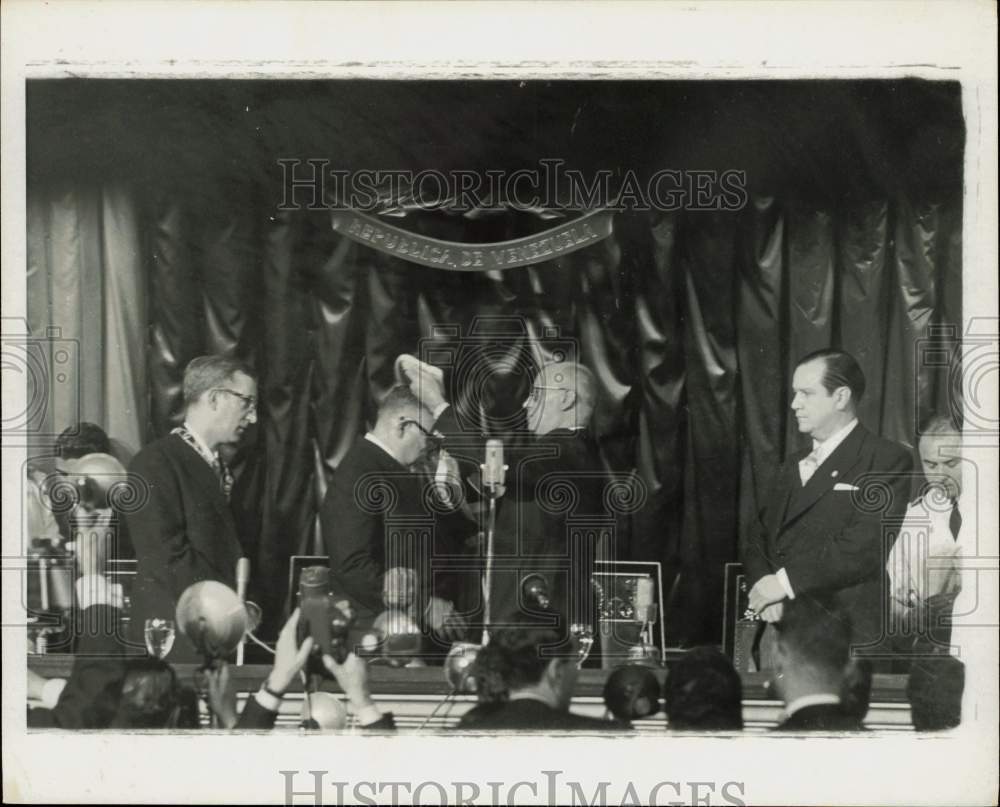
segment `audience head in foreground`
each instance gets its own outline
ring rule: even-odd
[[[693,730],[708,731],[739,730],[743,729],[742,710],[742,682],[729,658],[717,648],[705,646],[692,649],[672,666],[664,686],[664,704],[669,728],[673,730]]]
[[[564,635],[556,629],[559,617],[549,614],[544,621],[521,615],[504,622],[505,626],[491,630],[489,643],[478,653],[476,680],[487,679],[495,682],[492,701],[482,702],[463,716],[457,728],[476,730],[604,730],[623,727],[619,723],[573,714],[568,710],[577,680],[579,658],[574,648],[566,646]],[[506,693],[506,697],[497,694],[496,689]]]
[[[857,711],[845,706],[843,699],[844,685],[850,659],[851,629],[847,616],[834,610],[829,603],[817,598],[800,597],[786,603],[782,619],[778,624],[775,684],[785,704],[786,719],[778,728],[786,730],[844,731],[858,730],[862,727]]]
[[[918,731],[935,731],[953,728],[960,724],[962,699],[965,683],[965,670],[963,662],[949,655],[943,654],[913,662],[907,688],[907,695],[910,702],[913,726]]]

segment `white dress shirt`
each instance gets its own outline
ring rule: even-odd
[[[899,533],[889,555],[887,570],[891,583],[892,606],[897,613],[904,613],[911,607],[924,603],[932,595],[957,593],[961,588],[961,579],[958,564],[960,545],[951,532],[950,523],[952,504],[932,491],[908,507]],[[960,512],[964,512],[964,507],[959,503]]]

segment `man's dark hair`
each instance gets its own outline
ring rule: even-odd
[[[505,693],[496,692],[500,683],[508,692],[537,684],[542,680],[547,665],[559,654],[552,651],[561,644],[565,650],[563,634],[550,624],[532,618],[526,615],[520,615],[506,622],[507,626],[491,631],[490,643],[479,652],[475,663],[477,670],[474,674],[479,679],[492,682],[493,699],[504,699]]]
[[[951,414],[932,413],[923,419],[920,424],[918,430],[918,436],[933,435],[949,435],[960,439],[962,430],[960,426]]]
[[[950,655],[941,655],[930,658],[918,660],[912,664],[907,687],[907,694],[911,707],[911,717],[914,728],[919,731],[932,731],[953,728],[961,723],[961,705],[965,682],[965,668],[963,663]]]
[[[160,659],[146,658],[130,660],[127,665],[117,712],[112,724],[116,728],[197,728],[197,710],[192,716],[190,695],[178,683],[174,670],[168,663]]]
[[[849,617],[838,610],[826,599],[802,596],[784,603],[781,621],[776,624],[780,642],[786,651],[801,663],[832,673],[843,672],[850,658],[851,627]]]
[[[847,386],[851,393],[851,401],[854,406],[858,405],[862,398],[866,387],[866,381],[863,371],[853,356],[843,351],[828,348],[815,351],[801,358],[796,364],[796,368],[815,360],[823,360],[825,368],[822,383],[828,394],[832,394],[836,389]]]
[[[739,730],[743,729],[742,708],[742,682],[730,659],[717,648],[706,646],[692,649],[671,666],[664,687],[664,707],[669,728],[676,730]]]
[[[55,449],[58,456],[63,459],[76,459],[94,453],[111,454],[111,447],[109,437],[101,427],[91,422],[82,421],[74,426],[68,427],[60,433],[55,442]]]

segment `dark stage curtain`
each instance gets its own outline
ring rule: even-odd
[[[465,275],[408,264],[336,236],[325,210],[278,211],[274,155],[309,154],[287,117],[318,141],[326,131],[352,160],[362,149],[358,132],[376,141],[373,147],[445,160],[420,139],[405,143],[404,125],[379,127],[377,114],[355,99],[346,118],[317,111],[315,98],[297,98],[258,85],[226,91],[225,123],[243,132],[239,150],[214,140],[219,112],[198,104],[184,108],[182,132],[160,129],[136,137],[162,158],[172,137],[197,149],[198,156],[149,170],[140,148],[55,178],[32,127],[51,122],[55,107],[42,90],[29,94],[29,285],[30,326],[37,332],[52,323],[88,340],[79,402],[61,403],[55,419],[77,412],[141,443],[167,432],[181,414],[181,377],[185,362],[200,353],[234,353],[251,361],[260,373],[260,418],[234,462],[239,475],[234,499],[270,631],[281,625],[287,603],[287,557],[322,547],[316,513],[327,482],[393,379],[392,360],[423,341],[472,334],[477,327],[491,374],[483,383],[495,432],[510,435],[517,430],[517,400],[526,392],[528,355],[550,353],[559,340],[570,343],[596,375],[601,397],[594,427],[608,470],[633,476],[644,494],[642,508],[619,522],[618,557],[662,561],[669,595],[668,642],[679,645],[719,639],[722,617],[722,564],[738,559],[744,526],[780,462],[800,447],[788,413],[790,374],[797,356],[828,344],[846,348],[861,360],[870,389],[860,412],[871,429],[912,446],[917,419],[948,404],[948,366],[923,359],[935,346],[948,348],[961,321],[961,222],[960,158],[949,182],[893,182],[887,155],[876,146],[896,141],[858,112],[874,108],[869,91],[854,95],[846,110],[829,101],[825,116],[846,114],[855,134],[838,133],[861,152],[825,150],[822,165],[804,151],[814,132],[801,122],[787,137],[797,148],[761,145],[798,114],[802,89],[793,87],[791,102],[756,119],[754,98],[737,92],[751,137],[759,138],[750,166],[766,174],[740,212],[617,213],[611,238],[565,257],[514,270]],[[686,96],[687,120],[645,105],[643,114],[660,115],[665,140],[674,126],[691,130],[685,146],[644,156],[650,164],[683,167],[717,159],[705,149],[704,128],[729,131],[738,106],[698,106]],[[513,238],[551,225],[524,212],[472,220],[446,214],[412,213],[392,223],[443,238],[469,241]],[[589,132],[587,145],[613,147],[623,160],[644,141],[614,139],[593,124],[608,109],[608,96],[588,108],[567,148],[580,150],[580,131]],[[468,154],[527,148],[495,114],[479,130],[481,140],[463,141]],[[117,325],[115,343],[89,341],[90,311]],[[907,177],[921,176],[927,144],[897,166]],[[832,187],[849,165],[870,187]],[[398,87],[384,90],[411,115],[421,119]],[[267,164],[267,182],[245,174],[249,162]],[[98,153],[109,144],[80,137],[78,150]],[[565,116],[538,125],[569,132]],[[802,183],[817,181],[825,193],[803,193]],[[197,120],[216,122],[193,134]]]

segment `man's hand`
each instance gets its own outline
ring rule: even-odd
[[[363,709],[369,709],[375,707],[370,694],[366,663],[353,653],[349,653],[343,664],[338,664],[333,657],[327,654],[323,654],[323,663],[326,668],[334,677],[349,700],[353,710],[356,714],[360,714]]]
[[[313,637],[307,637],[299,647],[297,643],[297,626],[301,610],[296,609],[292,614],[282,629],[277,642],[274,663],[267,680],[268,689],[279,694],[284,693],[305,665],[313,646]]]
[[[443,383],[435,375],[429,372],[421,363],[417,365],[405,367],[405,372],[410,381],[410,388],[420,401],[422,405],[433,414],[439,407],[447,402],[444,396]]]
[[[779,602],[765,607],[760,613],[760,618],[764,621],[770,623],[780,622],[783,615],[783,602]]]
[[[444,640],[454,642],[464,638],[468,625],[462,617],[456,613],[453,604],[438,597],[431,597],[425,610],[426,623],[434,633]]]
[[[238,721],[238,716],[236,710],[236,697],[235,684],[231,677],[228,663],[221,661],[215,666],[205,671],[208,693],[208,700],[212,711],[218,719],[219,723],[222,728],[230,729],[235,727]]]
[[[768,606],[780,602],[788,596],[776,575],[771,574],[763,577],[754,585],[749,594],[749,606],[763,617],[763,611]]]

